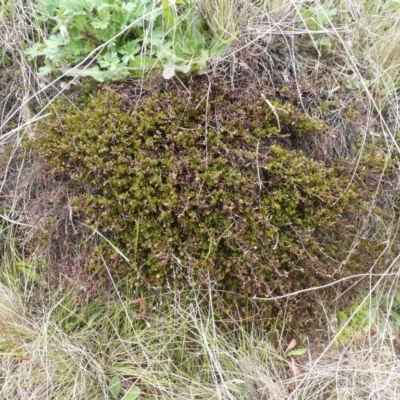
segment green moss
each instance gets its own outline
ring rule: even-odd
[[[64,175],[82,189],[72,202],[75,213],[82,221],[98,229],[130,259],[129,263],[123,261],[110,246],[98,247],[91,264],[94,272],[102,274],[105,259],[115,278],[124,279],[128,284],[164,288],[191,285],[206,287],[211,280],[217,289],[231,291],[226,297],[235,307],[244,297],[277,295],[319,284],[332,277],[352,244],[356,229],[350,219],[362,210],[360,203],[363,193],[348,185],[351,171],[346,174],[343,168],[329,168],[306,156],[298,148],[298,138],[312,141],[314,135],[323,133],[326,128],[320,121],[308,117],[291,105],[274,102],[272,109],[264,100],[251,101],[219,92],[206,104],[206,92],[199,90],[193,96],[171,90],[150,95],[132,112],[124,112],[121,98],[115,92],[107,91],[96,97],[81,111],[61,103],[56,104],[56,114],[40,124],[41,135],[31,144],[42,156],[51,173]],[[364,267],[365,258],[361,257],[348,273]],[[310,305],[305,301],[297,310],[306,308]],[[206,115],[210,116],[206,133]],[[264,303],[261,307],[267,309],[271,303]]]

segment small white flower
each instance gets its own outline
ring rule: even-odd
[[[175,75],[176,66],[174,64],[170,64],[170,63],[164,66],[163,74],[163,78],[166,79],[170,79],[174,77]]]
[[[65,25],[61,25],[60,28],[60,33],[63,38],[69,38],[69,33],[66,26]]]

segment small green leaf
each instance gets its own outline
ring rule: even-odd
[[[395,311],[392,310],[390,314],[390,315],[393,319],[396,325],[396,326],[400,326],[400,314]]]
[[[65,46],[64,50],[66,51],[64,52],[70,52],[75,56],[77,56],[81,54],[83,49],[82,44],[80,40],[71,40],[69,44]]]
[[[125,394],[122,400],[136,400],[139,396],[141,392],[139,388],[135,386],[134,386]]]
[[[29,48],[25,51],[25,54],[29,56],[30,60],[31,59],[43,54],[43,49],[45,48],[45,44],[43,43],[39,44],[37,44]]]
[[[287,356],[298,356],[306,354],[308,350],[307,348],[301,348],[294,350],[289,352],[288,354],[287,352]]]
[[[39,75],[42,76],[46,76],[54,72],[54,70],[53,66],[49,65],[50,64],[45,64],[45,65],[39,68]]]
[[[315,43],[319,46],[323,47],[327,50],[329,51],[331,49],[332,45],[332,43],[329,37],[327,36],[322,36],[322,37],[315,39]]]
[[[92,26],[96,29],[104,29],[108,27],[109,23],[108,19],[104,19],[102,20],[98,18],[95,18],[91,23]]]
[[[109,385],[109,390],[112,395],[115,399],[117,399],[120,393],[121,389],[121,384],[120,379],[118,375],[116,375],[110,380]]]
[[[57,48],[60,46],[64,45],[69,42],[69,39],[67,38],[62,37],[61,34],[51,35],[45,42],[46,46],[50,48]]]
[[[113,53],[108,53],[104,55],[100,60],[99,58],[99,63],[102,68],[107,68],[111,70],[109,71],[112,71],[116,69],[120,62],[120,60],[116,52],[111,52]]]
[[[135,40],[127,43],[118,50],[118,53],[123,54],[122,61],[126,66],[128,64],[130,60],[134,60],[136,55],[140,52],[141,48],[141,46],[139,45],[137,40]]]

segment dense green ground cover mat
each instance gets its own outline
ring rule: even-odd
[[[126,262],[107,244],[98,247],[92,255],[91,267],[95,273],[104,274],[104,260],[116,278],[132,285],[167,288],[191,285],[207,286],[211,282],[217,289],[229,291],[228,297],[239,301],[242,297],[279,295],[326,282],[330,279],[362,270],[376,249],[370,243],[354,257],[347,257],[347,265],[342,265],[357,233],[357,219],[363,212],[364,199],[369,189],[365,184],[349,183],[353,168],[344,160],[333,160],[330,167],[304,154],[299,143],[311,149],[316,135],[324,135],[329,128],[320,121],[309,117],[292,105],[266,101],[261,97],[251,99],[242,92],[233,91],[222,85],[208,86],[201,77],[195,79],[192,90],[178,89],[172,85],[145,95],[137,107],[128,110],[118,93],[107,89],[94,96],[82,109],[59,101],[53,115],[39,125],[40,135],[32,142],[51,174],[68,181],[68,190],[76,192],[72,203],[76,217],[104,234],[131,262]],[[308,302],[304,300],[300,308],[308,307]]]

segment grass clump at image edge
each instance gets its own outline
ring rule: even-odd
[[[262,100],[249,102],[240,95],[227,97],[215,87],[209,104],[201,100],[206,97],[199,89],[190,99],[186,92],[165,91],[148,96],[136,110],[124,111],[121,97],[110,90],[97,96],[81,111],[61,103],[56,104],[56,114],[40,123],[40,134],[32,143],[53,175],[68,180],[77,193],[72,202],[75,214],[80,220],[97,229],[125,254],[129,262],[123,262],[117,252],[107,246],[98,246],[90,265],[95,273],[104,274],[104,259],[116,278],[123,279],[130,285],[160,287],[208,286],[213,281],[217,289],[230,290],[233,302],[240,301],[238,296],[277,295],[319,284],[332,276],[352,244],[356,229],[355,223],[357,214],[362,212],[363,187],[347,187],[350,173],[342,166],[328,168],[291,146],[299,137],[312,139],[315,134],[323,134],[324,124],[306,116],[289,104],[280,104],[279,127],[275,113]],[[343,272],[351,274],[363,268],[365,260],[375,250],[371,242],[350,264]],[[205,114],[214,115],[217,109],[219,128],[205,130]]]

